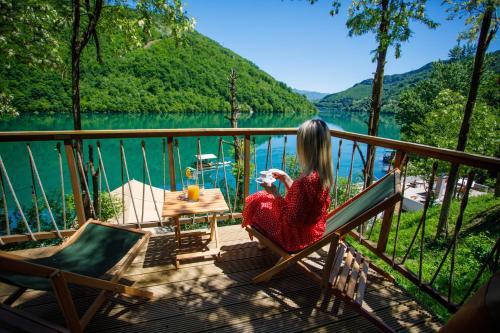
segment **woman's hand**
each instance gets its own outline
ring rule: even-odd
[[[275,185],[265,181],[260,184],[263,187],[266,192],[270,194],[276,196],[274,197],[280,196],[280,195]]]
[[[284,171],[275,169],[272,172],[273,177],[282,182],[287,190],[290,188],[293,183],[293,181],[289,175],[285,172]]]

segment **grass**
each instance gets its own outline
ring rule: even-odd
[[[463,223],[456,250],[456,256],[452,287],[452,301],[457,304],[461,301],[500,235],[500,227],[498,223],[500,219],[500,199],[489,194],[483,196],[471,198],[465,211]],[[422,280],[427,282],[431,280],[445,253],[447,247],[451,240],[459,210],[460,202],[454,201],[451,208],[450,217],[450,235],[444,239],[436,240],[435,235],[441,206],[430,207],[427,214],[423,246]],[[365,248],[358,246],[362,252],[369,256],[372,260],[385,269],[392,272],[398,283],[410,292],[414,297],[445,321],[451,314],[434,299],[419,290],[415,285],[393,270]],[[422,212],[408,212],[401,215],[400,227],[398,241],[395,248],[396,262],[400,262],[407,251],[422,216]],[[443,295],[448,295],[448,284],[450,273],[451,252],[432,286]],[[405,266],[418,275],[420,256],[420,230],[405,262]],[[386,251],[389,255],[393,255],[397,216],[395,216],[393,222]],[[476,289],[486,282],[493,273],[490,267],[485,270],[476,286]],[[381,223],[376,222],[373,229],[372,240],[376,242],[380,231]]]

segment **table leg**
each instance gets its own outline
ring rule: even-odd
[[[181,234],[180,225],[180,221],[179,217],[176,217],[174,218],[175,222],[175,233],[178,244],[179,249],[181,245]]]
[[[213,215],[213,226],[212,228],[213,232],[215,235],[216,248],[219,249],[219,243],[218,232],[217,219],[217,215],[215,212]]]
[[[209,238],[210,242],[213,240],[215,232],[214,225],[214,220],[216,220],[215,213],[210,220],[210,234]]]

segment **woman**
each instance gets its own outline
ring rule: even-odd
[[[316,119],[307,121],[299,127],[297,137],[297,154],[302,173],[300,177],[294,181],[283,171],[273,172],[273,177],[281,181],[285,186],[287,192],[284,198],[279,194],[275,185],[264,182],[262,185],[266,191],[261,191],[247,197],[245,207],[243,211],[243,226],[250,225],[277,243],[285,250],[289,252],[296,252],[306,247],[323,236],[327,212],[330,203],[329,190],[333,183],[331,151],[331,141],[329,129],[324,121]]]

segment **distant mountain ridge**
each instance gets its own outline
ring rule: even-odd
[[[373,78],[362,81],[343,91],[328,95],[315,103],[316,107],[337,109],[345,111],[358,112],[365,111],[372,92],[372,86]],[[390,101],[395,99],[404,89],[428,77],[430,73],[433,63],[431,62],[417,69],[405,73],[389,75],[384,76],[383,95],[385,103],[390,105]]]
[[[305,96],[309,101],[313,102],[318,101],[327,96],[331,94],[327,93],[322,93],[314,91],[302,90],[296,89],[292,89],[294,92]]]
[[[343,91],[331,94],[314,103],[318,108],[338,110],[352,112],[365,112],[369,110],[372,91],[372,85],[373,79],[371,78],[362,81]],[[439,60],[437,61],[428,63],[417,69],[405,73],[389,75],[384,76],[382,113],[394,113],[396,108],[395,106],[402,91],[429,77],[431,73],[433,65],[438,62],[449,62],[452,60]],[[500,72],[500,50],[488,52],[485,64],[489,69],[498,75]],[[473,57],[468,59],[473,63]]]

